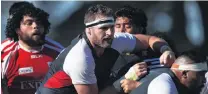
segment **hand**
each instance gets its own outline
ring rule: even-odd
[[[145,62],[140,62],[142,63],[138,63],[131,67],[127,73],[125,74],[125,78],[131,80],[136,80],[141,77],[145,75],[147,72],[147,66]]]
[[[121,80],[121,82],[120,80],[121,86],[126,94],[127,93],[128,93],[132,90],[138,87],[141,83],[133,80],[123,79],[125,80]]]
[[[175,55],[174,52],[170,51],[165,51],[160,57],[160,63],[168,67],[170,67],[174,62],[176,58],[175,59]]]
[[[145,75],[146,73],[147,75],[147,64],[144,62],[139,62],[141,63],[136,63],[133,67],[135,71],[136,74],[139,78]]]

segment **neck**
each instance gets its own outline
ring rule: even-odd
[[[33,50],[40,51],[42,48],[42,46],[39,46],[33,47],[29,45],[21,40],[18,41],[19,43],[23,48],[23,49],[31,51]]]
[[[96,54],[99,58],[104,52],[105,48],[103,48],[95,46],[96,47],[92,47],[95,49],[96,53]]]
[[[179,80],[181,78],[181,74],[176,70],[175,69],[171,69],[171,70],[175,75]]]
[[[100,47],[93,43],[92,39],[88,33],[86,33],[88,40],[89,38],[90,43],[95,51],[97,56],[100,57],[104,52],[105,48]]]

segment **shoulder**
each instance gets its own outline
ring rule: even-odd
[[[65,58],[64,64],[67,65],[69,64],[71,66],[79,66],[81,70],[82,66],[83,68],[88,65],[92,65],[93,63],[91,62],[94,62],[94,58],[93,58],[91,50],[84,39],[80,39],[75,45],[70,48],[67,49],[70,49],[67,54]]]
[[[175,85],[170,75],[166,73],[163,73],[157,77],[151,81],[151,82],[148,87],[148,94],[155,94],[153,93],[162,94],[177,94],[177,90]]]
[[[128,38],[126,37],[134,38],[134,36],[132,34],[126,33],[115,32],[114,37],[115,39],[120,38]]]
[[[126,33],[120,33],[116,32],[114,35],[114,37],[111,47],[112,48],[116,50],[120,53],[125,52],[129,52],[133,51],[133,50],[135,47],[136,43],[136,39],[132,34]]]
[[[16,43],[16,42],[10,39],[4,39],[6,40],[2,41],[1,46],[1,51],[4,52],[11,50]]]

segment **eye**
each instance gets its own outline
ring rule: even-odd
[[[117,24],[116,23],[115,28],[120,28],[120,26],[121,25]]]
[[[125,28],[131,28],[132,26],[128,24],[127,25],[126,23]]]
[[[100,29],[103,29],[101,30],[105,31],[110,28],[108,27],[100,27]]]
[[[32,20],[28,20],[24,22],[23,21],[23,25],[28,25],[29,26],[33,24],[33,21]]]

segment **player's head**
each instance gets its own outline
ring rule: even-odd
[[[42,10],[33,6],[31,3],[27,4],[25,3],[21,6],[17,7],[17,9],[12,9],[15,7],[16,3],[15,2],[12,6],[13,8],[10,8],[10,13],[11,13],[7,21],[6,31],[6,37],[11,39],[15,41],[21,40],[22,41],[26,43],[30,46],[39,46],[43,44],[44,44],[45,39],[45,35],[49,32],[50,24],[48,20],[49,16],[49,14]]]
[[[115,13],[115,17],[116,19],[114,28],[115,30],[115,32],[126,32],[134,34],[146,34],[147,18],[147,17],[144,11],[140,9],[135,8],[128,5],[118,9]]]
[[[171,68],[179,79],[182,84],[186,87],[187,87],[189,91],[196,93],[198,93],[203,86],[204,82],[206,81],[205,76],[205,74],[207,70],[207,63],[206,56],[204,56],[194,51],[188,51],[181,54],[176,60],[174,64],[173,64]]]
[[[112,9],[106,6],[98,4],[99,5],[92,6],[86,11],[84,19],[84,23],[86,27],[86,32],[93,45],[104,48],[109,47],[113,39],[114,32],[113,28],[114,24],[113,12]]]
[[[28,7],[35,7],[32,3],[25,1],[21,1],[23,2],[17,2],[12,5],[9,10],[9,15],[11,15],[15,13],[19,8],[27,6]]]

